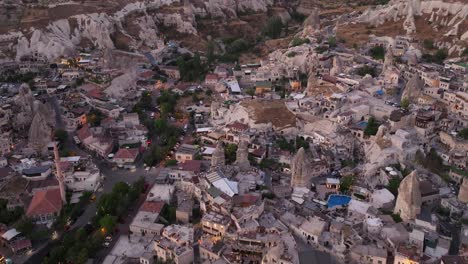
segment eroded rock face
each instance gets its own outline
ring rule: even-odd
[[[310,179],[311,171],[310,173],[311,165],[310,159],[306,153],[304,148],[300,148],[293,158],[291,165],[291,187],[308,187]]]
[[[309,16],[307,18],[304,22],[303,27],[304,27],[303,31],[303,35],[306,36],[312,35],[314,33],[318,30],[320,29],[320,25],[319,10],[317,9],[313,9]]]
[[[464,178],[463,183],[461,184],[459,193],[458,197],[459,201],[463,202],[464,203],[468,203],[468,178]]]
[[[418,171],[414,171],[411,173],[402,180],[398,189],[398,195],[394,211],[395,214],[399,214],[403,221],[408,221],[413,219],[420,213],[422,201],[418,176]]]
[[[330,75],[333,76],[337,76],[338,74],[342,73],[343,69],[341,60],[339,56],[335,56],[333,59],[333,66],[330,71]]]
[[[245,171],[249,169],[250,167],[250,163],[248,159],[248,142],[245,140],[241,140],[239,143],[238,148],[236,154],[236,159],[235,163],[239,168],[241,171]]]
[[[402,98],[407,98],[411,100],[415,99],[420,96],[422,92],[424,87],[424,83],[417,74],[413,74],[415,75],[408,81],[402,94]]]
[[[399,21],[403,21],[403,28],[408,35],[417,34],[420,29],[416,28],[415,17],[423,17],[426,21],[435,31],[439,31],[441,27],[444,28],[438,39],[434,39],[435,45],[440,48],[447,48],[450,54],[461,54],[463,45],[462,41],[467,38],[468,32],[459,32],[459,27],[468,17],[468,5],[463,1],[452,1],[428,0],[424,1],[418,0],[392,0],[389,4],[380,6],[376,8],[369,8],[360,15],[356,21],[360,23],[369,23],[374,26],[378,26],[386,23],[390,23]]]
[[[391,47],[388,47],[386,50],[383,67],[383,73],[391,69],[393,65],[394,59],[394,57],[393,52]]]
[[[224,148],[222,144],[222,142],[218,142],[218,143],[215,150],[212,155],[211,163],[211,167],[217,167],[224,166],[225,164],[225,155]]]
[[[36,53],[41,54],[51,61],[62,55],[73,55],[79,45],[83,43],[89,43],[93,46],[100,49],[112,49],[116,47],[122,50],[121,44],[132,50],[142,46],[156,49],[155,43],[160,43],[163,39],[159,32],[159,26],[169,27],[179,33],[197,35],[196,22],[196,16],[204,17],[223,18],[237,17],[238,13],[253,12],[266,12],[269,6],[273,4],[273,0],[211,0],[193,1],[171,0],[147,0],[129,3],[114,13],[100,12],[73,15],[69,17],[52,21],[46,26],[38,28],[33,27],[23,30],[0,35],[0,40],[8,40],[15,44],[11,47],[16,53],[17,60],[23,56]],[[119,35],[123,40],[116,42]]]
[[[46,105],[42,104],[43,103],[38,102],[35,108],[35,114],[30,127],[29,131],[29,135],[28,139],[30,147],[39,153],[42,151],[51,140],[52,132],[52,128],[49,123],[50,123],[51,112],[49,110]]]

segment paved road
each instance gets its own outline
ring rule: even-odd
[[[147,171],[142,167],[137,167],[136,171],[132,172],[128,170],[122,169],[113,169],[103,161],[97,161],[98,168],[99,168],[104,178],[102,185],[102,191],[96,193],[97,199],[104,193],[109,193],[112,189],[115,184],[119,182],[125,182],[131,184],[138,180],[142,175],[146,181],[151,185],[155,182],[155,178],[159,175],[160,169],[159,167]],[[96,213],[96,202],[91,203],[85,211],[77,220],[72,227],[78,227],[86,225]]]
[[[52,96],[48,98],[53,107],[55,112],[56,125],[56,129],[61,129],[63,130],[65,128],[64,125],[62,118],[61,112],[60,110],[60,106],[56,97],[54,96]]]

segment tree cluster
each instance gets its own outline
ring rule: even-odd
[[[422,55],[422,60],[425,62],[430,63],[443,64],[445,59],[448,57],[448,51],[445,49],[439,49],[433,54],[426,53]]]
[[[206,71],[206,65],[201,62],[200,55],[196,52],[193,57],[187,54],[179,57],[177,60],[177,65],[180,73],[181,79],[181,80],[186,81],[194,81],[201,80],[204,78]]]
[[[283,26],[283,23],[280,17],[276,16],[272,16],[274,17],[269,18],[265,25],[263,29],[263,34],[268,37],[272,39],[280,38],[282,30]]]
[[[379,125],[377,121],[376,121],[374,117],[370,117],[367,123],[367,125],[364,131],[364,134],[367,136],[377,135],[376,134],[378,131]]]
[[[385,51],[384,47],[380,46],[375,46],[369,50],[369,52],[372,58],[376,60],[384,60],[385,56]]]
[[[377,75],[376,69],[373,67],[366,65],[363,66],[357,69],[357,74],[361,76],[364,76],[368,74],[372,76],[372,77],[376,77]]]
[[[95,126],[99,126],[101,122],[105,117],[105,116],[100,110],[93,108],[92,108],[88,113],[86,116],[87,123],[94,127]]]

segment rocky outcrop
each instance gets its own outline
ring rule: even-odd
[[[102,12],[98,9],[94,13],[73,15],[52,21],[48,25],[35,28],[33,27],[12,32],[0,36],[0,40],[8,39],[13,45],[17,60],[25,55],[36,53],[44,55],[47,59],[54,59],[62,55],[73,55],[77,46],[84,43],[102,49],[112,49],[116,47],[120,49],[135,50],[142,46],[156,49],[155,44],[161,42],[160,26],[185,34],[197,35],[196,22],[196,17],[218,17],[222,18],[237,17],[238,13],[255,12],[266,12],[269,6],[273,4],[273,0],[211,0],[193,1],[171,0],[145,0],[127,4],[114,13]],[[124,43],[116,44],[118,36],[124,38]]]
[[[214,152],[213,152],[211,160],[211,167],[220,167],[225,165],[225,154],[223,145],[221,141],[219,141]]]
[[[307,187],[309,186],[311,171],[311,163],[310,158],[306,153],[304,148],[300,148],[293,158],[291,162],[291,187]]]
[[[197,16],[205,17],[209,16],[215,18],[228,18],[237,17],[238,13],[255,12],[266,12],[269,6],[273,4],[273,0],[207,0],[200,4],[192,4],[192,8],[194,12]]]
[[[303,36],[309,36],[313,34],[318,30],[320,30],[320,25],[319,10],[314,8],[303,24]]]
[[[392,68],[394,61],[394,57],[393,52],[391,47],[388,47],[386,50],[383,67],[382,73],[384,73]]]
[[[52,127],[48,124],[51,116],[51,112],[47,107],[47,106],[39,102],[35,110],[35,114],[30,127],[28,140],[29,142],[29,146],[35,150],[36,152],[41,153],[49,142],[51,141],[52,131]]]
[[[238,148],[236,154],[236,159],[235,164],[240,170],[241,171],[245,171],[249,169],[250,167],[250,163],[248,157],[248,142],[245,140],[241,140],[239,143]]]
[[[335,56],[333,59],[333,65],[330,71],[330,75],[332,76],[336,76],[342,73],[343,69],[341,60],[339,56]]]
[[[402,94],[402,98],[408,98],[409,100],[413,100],[418,98],[422,93],[423,92],[424,84],[423,80],[420,78],[418,74],[414,74],[413,76],[406,84]]]
[[[458,197],[459,201],[463,202],[464,203],[468,203],[468,178],[465,177],[462,184],[461,184],[459,193]]]
[[[426,24],[435,32],[438,32],[438,36],[431,36],[436,46],[440,48],[447,48],[450,54],[459,54],[463,51],[461,42],[468,37],[468,32],[459,32],[459,27],[468,17],[468,5],[463,1],[452,1],[430,0],[426,1],[416,0],[394,0],[385,5],[374,8],[369,8],[358,17],[356,22],[361,23],[368,23],[376,27],[385,23],[389,23],[403,21],[403,28],[408,35],[413,35],[419,32],[415,22],[415,18],[419,17],[426,20]],[[421,38],[425,38],[429,36],[421,36]],[[450,36],[450,40],[446,39]]]
[[[399,214],[403,221],[408,221],[413,219],[420,213],[422,201],[418,176],[418,171],[414,171],[411,173],[402,180],[398,189],[398,195],[394,211],[395,214]]]

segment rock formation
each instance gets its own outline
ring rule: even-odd
[[[333,59],[333,66],[330,71],[330,75],[332,76],[336,76],[341,73],[342,73],[343,69],[341,60],[339,56],[335,56]]]
[[[221,141],[217,143],[217,145],[215,150],[212,155],[211,163],[211,167],[217,167],[224,166],[225,164],[225,154],[223,145]]]
[[[320,29],[320,25],[319,10],[317,9],[313,9],[310,14],[304,22],[303,25],[303,36],[308,36],[313,34],[318,30]]]
[[[422,94],[424,86],[424,83],[417,74],[414,74],[412,78],[410,79],[409,80],[405,86],[404,90],[402,94],[402,98],[408,98],[409,100],[413,100],[420,96]]]
[[[458,197],[459,201],[463,202],[464,203],[468,203],[468,178],[465,177],[463,180],[462,185],[461,183]]]
[[[403,22],[403,28],[407,34],[413,35],[419,33],[418,30],[425,30],[424,27],[422,29],[416,28],[415,20],[424,20],[432,30],[433,34],[431,37],[439,48],[443,46],[448,49],[449,54],[456,54],[460,55],[462,51],[459,47],[463,46],[463,42],[468,36],[468,32],[458,32],[462,23],[468,18],[468,5],[463,1],[413,0],[402,0],[400,1],[390,1],[389,4],[370,8],[365,11],[353,22],[362,23],[368,23],[377,27],[386,23]]]
[[[408,221],[413,219],[420,213],[422,201],[418,176],[418,171],[414,171],[411,173],[402,180],[398,189],[398,195],[394,211],[395,214],[399,214],[403,221]]]
[[[35,114],[30,127],[28,140],[29,142],[29,146],[39,153],[41,153],[49,142],[51,141],[52,132],[52,128],[49,124],[50,116],[51,116],[46,106],[41,103],[39,103],[38,107],[34,107],[36,108]]]
[[[239,168],[242,171],[248,170],[250,167],[250,163],[248,159],[248,142],[245,140],[241,140],[239,143],[238,148],[236,154],[236,159],[235,163]]]
[[[300,148],[294,157],[291,163],[291,187],[309,187],[311,164],[310,159],[306,152],[304,148]]]
[[[16,100],[16,104],[21,107],[21,111],[25,112],[32,113],[33,109],[33,106],[34,98],[30,89],[28,85],[26,84],[22,84],[19,89],[18,95]]]
[[[211,113],[211,118],[213,119],[217,119],[219,117],[218,114],[218,109],[220,108],[220,104],[218,102],[214,101],[213,101],[211,105],[210,111]]]
[[[382,73],[384,73],[389,70],[393,67],[394,59],[393,51],[391,46],[388,46],[386,50],[383,67]]]

